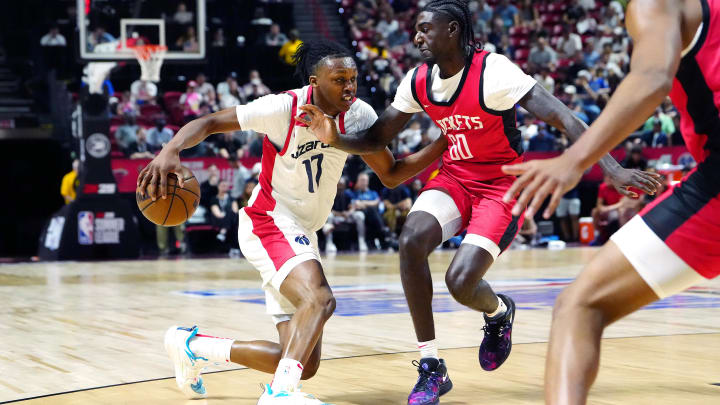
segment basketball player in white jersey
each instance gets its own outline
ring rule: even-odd
[[[348,154],[319,141],[303,120],[301,106],[312,104],[326,112],[342,134],[367,130],[378,117],[368,104],[355,98],[357,69],[349,51],[332,41],[306,42],[297,52],[298,74],[309,84],[302,88],[260,98],[251,103],[196,119],[183,127],[161,152],[139,175],[138,186],[154,199],[167,197],[166,177],[168,173],[180,173],[179,152],[197,144],[213,133],[251,129],[267,135],[263,142],[262,170],[248,206],[239,211],[239,245],[246,259],[260,272],[266,297],[267,312],[272,316],[279,333],[279,344],[267,341],[237,341],[198,334],[198,327],[188,328],[171,327],[165,334],[165,347],[174,363],[178,387],[189,397],[203,397],[206,391],[200,374],[204,365],[231,362],[275,375],[257,404],[322,404],[319,400],[298,390],[298,380],[313,377],[319,366],[322,329],[335,309],[335,300],[322,270],[315,232],[323,226],[331,210],[339,180]],[[440,156],[447,146],[446,138],[442,137],[418,153],[396,162],[388,149],[363,157],[386,185],[394,186],[412,177]]]

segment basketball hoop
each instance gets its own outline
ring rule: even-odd
[[[167,46],[159,45],[142,45],[131,47],[141,68],[141,80],[156,82],[160,81],[160,72],[167,48]]]

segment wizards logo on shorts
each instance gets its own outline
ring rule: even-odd
[[[310,245],[310,241],[308,237],[304,235],[300,235],[295,238],[295,242],[296,242],[302,245]]]

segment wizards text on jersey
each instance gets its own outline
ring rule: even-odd
[[[319,148],[323,149],[331,147],[331,145],[325,144],[318,140],[314,141],[310,141],[303,144],[299,145],[297,151],[290,156],[296,159],[306,153]]]

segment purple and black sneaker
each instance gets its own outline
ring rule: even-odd
[[[490,318],[485,314],[484,338],[479,349],[479,361],[483,369],[487,371],[491,371],[500,367],[508,357],[511,351],[512,345],[511,335],[515,312],[516,307],[514,301],[509,297],[502,294],[497,294],[507,307],[506,313],[495,318]]]
[[[439,404],[439,397],[450,391],[452,387],[452,383],[448,375],[446,366],[443,359],[438,360],[433,358],[423,358],[418,362],[413,360],[413,365],[417,366],[419,376],[417,382],[408,398],[408,405],[435,405]]]

